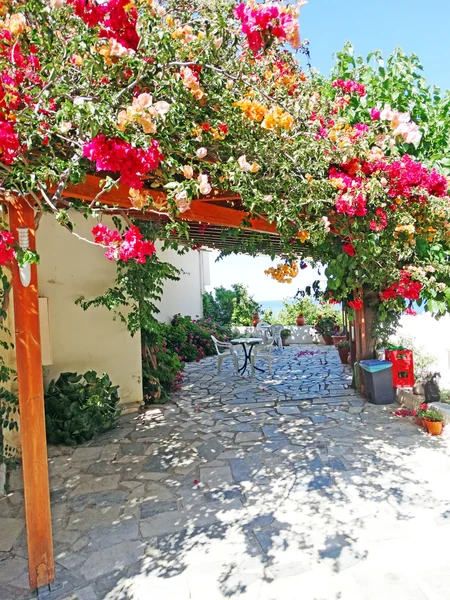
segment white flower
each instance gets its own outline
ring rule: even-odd
[[[271,195],[265,195],[263,199],[264,199],[264,201],[269,203],[270,202],[273,200],[273,196]]]
[[[168,113],[169,109],[170,109],[170,105],[168,102],[164,101],[159,101],[154,104],[154,105],[151,110],[155,112],[155,117],[156,115],[161,116],[163,116]]]
[[[322,218],[324,229],[326,233],[330,232],[330,228],[331,224],[329,220],[326,216],[323,216]]]
[[[250,172],[252,168],[251,164],[247,162],[246,155],[241,155],[238,159],[238,163],[242,171],[246,172]]]
[[[208,151],[207,150],[205,147],[200,147],[196,152],[197,157],[200,159],[202,159],[206,157]]]
[[[67,133],[72,127],[73,126],[71,122],[62,122],[59,129],[61,133]]]
[[[395,113],[389,105],[386,105],[383,109],[380,114],[380,118],[381,120],[385,120],[392,121],[393,117],[394,117]]]
[[[186,190],[181,190],[183,191],[179,192],[175,195],[175,199],[177,207],[181,213],[182,213],[189,209],[190,205],[190,203],[188,199]]]
[[[200,184],[199,188],[201,195],[205,195],[209,194],[212,190],[212,188],[209,182],[208,181],[208,176],[205,174],[201,174],[198,176],[198,180]]]
[[[183,174],[185,178],[189,179],[193,177],[193,170],[192,166],[188,165],[184,165],[183,168]]]

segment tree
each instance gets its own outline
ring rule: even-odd
[[[214,293],[208,292],[203,295],[203,301],[204,317],[209,318],[222,325],[240,325],[247,326],[252,324],[252,318],[254,313],[260,311],[261,307],[250,295],[247,288],[241,284],[233,284],[231,289],[227,289],[221,286],[214,289]]]

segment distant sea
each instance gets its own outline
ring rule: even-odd
[[[278,314],[283,308],[283,302],[278,300],[268,300],[264,301],[259,302],[262,308],[261,315],[266,309],[272,308],[273,313],[275,317],[279,315]],[[419,307],[414,301],[413,305],[413,309],[419,314],[424,314],[424,307]]]

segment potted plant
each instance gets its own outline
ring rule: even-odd
[[[297,326],[305,326],[306,322],[305,321],[304,313],[302,312],[300,312],[298,316],[296,318],[296,322]]]
[[[286,341],[288,337],[289,337],[291,333],[290,330],[286,329],[284,329],[280,332],[280,336],[282,340],[282,345],[285,346],[286,346]]]
[[[441,435],[443,428],[443,417],[441,413],[436,410],[428,408],[428,409],[422,412],[422,418],[428,431],[432,435]]]
[[[337,343],[336,347],[338,351],[340,359],[342,364],[348,364],[348,360],[350,352],[350,343],[346,340],[344,340]]]
[[[258,311],[255,311],[252,316],[252,324],[255,328],[257,326],[260,321],[259,315]]]
[[[332,336],[333,342],[337,348],[337,344],[338,344],[347,340],[347,337],[344,331],[336,331],[334,335]]]
[[[319,315],[318,321],[315,326],[316,331],[322,336],[326,345],[333,345],[333,339],[332,337],[339,329],[336,318],[332,316],[325,316]]]
[[[428,410],[428,404],[426,403],[421,403],[418,411],[413,411],[413,416],[415,416],[415,418],[416,424],[425,429],[427,429],[423,418],[423,414]]]

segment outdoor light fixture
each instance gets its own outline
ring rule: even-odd
[[[29,228],[18,228],[19,247],[24,251],[29,250]],[[32,265],[28,264],[22,267],[19,266],[20,279],[23,286],[28,287],[31,281],[31,266]]]

